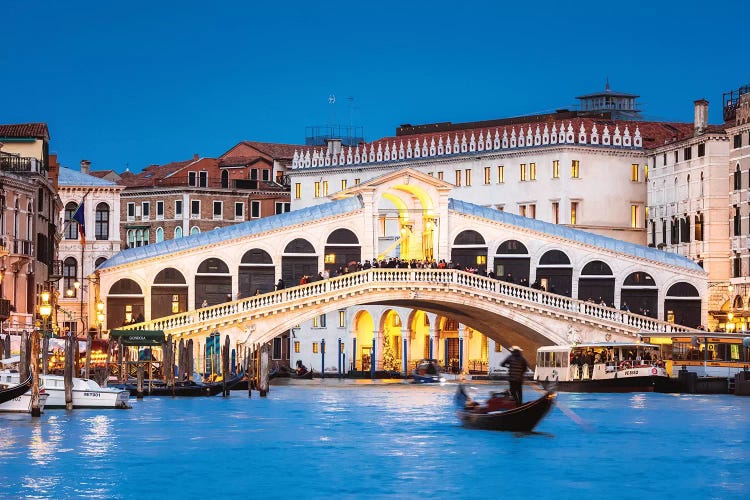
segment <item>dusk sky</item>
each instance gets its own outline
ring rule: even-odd
[[[241,140],[303,144],[307,126],[335,123],[362,125],[367,142],[395,134],[398,125],[445,121],[460,122],[509,117],[574,107],[578,95],[603,90],[607,77],[613,90],[636,94],[647,119],[693,122],[693,100],[706,97],[710,102],[710,123],[721,123],[722,93],[750,83],[747,55],[750,4],[741,1],[511,2],[489,1],[372,2],[130,1],[124,2],[43,0],[32,2],[6,2],[3,8],[3,65],[1,123],[47,122],[53,151],[64,166],[77,169],[82,158],[92,161],[92,169],[139,170],[146,166],[191,158],[193,154],[219,156]]]

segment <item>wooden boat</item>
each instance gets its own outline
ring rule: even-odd
[[[519,406],[505,395],[493,395],[486,405],[480,405],[473,401],[461,383],[454,398],[458,408],[457,415],[464,427],[477,429],[528,432],[532,431],[536,426],[552,408],[557,393],[548,391],[538,399]],[[498,399],[498,401],[491,403],[492,399]]]
[[[412,372],[412,379],[413,383],[437,383],[446,380],[436,359],[424,359],[418,363],[416,368]]]
[[[214,396],[222,392],[224,388],[223,382],[201,383],[191,381],[183,382],[178,382],[173,386],[169,386],[162,381],[153,382],[149,385],[147,381],[143,382],[143,396],[174,396],[185,397]],[[110,384],[110,387],[127,390],[131,396],[138,396],[137,383],[130,382],[125,384]],[[227,381],[227,387],[230,388],[239,381],[239,378]]]
[[[29,375],[28,379],[23,383],[16,382],[17,385],[7,385],[0,383],[0,404],[1,404],[19,397],[31,389],[33,381],[32,375]]]

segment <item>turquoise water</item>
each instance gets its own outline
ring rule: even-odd
[[[36,420],[24,415],[0,415],[0,498],[257,498],[284,497],[305,498],[582,498],[750,498],[750,399],[728,395],[606,394],[559,394],[562,410],[556,407],[532,434],[468,430],[459,426],[451,404],[456,385],[354,384],[330,380],[272,387],[267,399],[237,391],[228,398],[148,398],[133,402],[132,410],[49,410]],[[483,396],[498,385],[473,385],[473,393]],[[528,400],[536,395],[528,386],[523,393]]]

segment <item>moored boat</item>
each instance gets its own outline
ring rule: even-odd
[[[577,392],[652,392],[670,381],[658,345],[635,342],[604,342],[540,347],[537,351],[536,367],[533,379],[542,384],[555,383],[558,391]]]
[[[29,389],[28,391],[17,397],[0,404],[0,413],[32,413],[32,391]],[[45,406],[48,396],[44,389],[40,389],[39,396],[39,406],[40,412],[44,411]]]
[[[553,406],[556,395],[554,391],[547,391],[540,398],[518,406],[508,393],[493,394],[484,404],[477,403],[467,393],[463,385],[459,384],[454,400],[459,409],[456,413],[464,427],[488,430],[498,430],[520,432],[531,432],[548,413]]]
[[[102,388],[95,380],[72,377],[72,408],[131,408],[128,403],[129,395],[127,391],[110,388]],[[46,409],[66,408],[64,376],[43,373],[40,377],[40,388],[44,389],[47,394]],[[2,371],[0,377],[4,381],[18,381],[20,374],[16,371]]]
[[[16,398],[22,395],[32,387],[33,379],[30,374],[26,381],[22,383],[4,383],[0,379],[0,404],[1,404]]]

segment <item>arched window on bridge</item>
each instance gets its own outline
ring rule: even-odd
[[[621,309],[627,308],[630,312],[647,316],[654,318],[658,318],[658,290],[654,278],[647,273],[639,271],[632,273],[625,278],[622,288],[621,295]]]
[[[195,308],[199,308],[203,306],[204,299],[209,306],[229,301],[232,299],[231,278],[227,264],[219,258],[208,258],[200,264],[195,275]]]
[[[123,325],[134,322],[143,317],[144,311],[144,296],[141,288],[134,280],[123,278],[114,283],[106,295],[107,299],[107,313],[106,317],[107,329],[117,328]]]
[[[253,248],[243,254],[239,267],[239,293],[242,298],[248,297],[256,294],[256,290],[262,293],[267,293],[274,290],[275,282],[275,267],[272,259],[269,253],[261,249]]]
[[[151,319],[158,318],[187,311],[188,287],[185,277],[179,270],[172,268],[164,268],[155,277],[151,290]]]
[[[507,240],[499,245],[494,258],[493,268],[496,278],[517,283],[528,283],[530,276],[530,256],[527,247],[521,242],[517,240]]]
[[[282,257],[282,277],[286,287],[298,285],[301,278],[306,275],[312,277],[317,276],[319,271],[318,266],[318,257],[312,244],[308,241],[302,238],[297,238],[288,243],[284,250]]]
[[[472,230],[465,230],[458,234],[455,239],[451,251],[451,261],[455,264],[460,265],[462,269],[472,268],[477,269],[480,274],[486,274],[487,262],[487,246],[482,235],[476,231]]]
[[[664,307],[666,320],[673,323],[694,328],[696,328],[701,325],[701,300],[697,289],[691,284],[684,282],[679,282],[669,287],[666,294]],[[742,310],[742,300],[741,296],[737,296],[735,300],[739,299],[739,303],[736,308]]]
[[[545,252],[540,259],[539,263],[536,270],[536,279],[549,292],[571,297],[572,289],[572,266],[569,258],[564,252],[555,249]]]
[[[598,260],[588,262],[583,268],[578,283],[578,299],[583,300],[592,300],[598,302],[604,301],[608,305],[614,305],[615,278],[609,265],[602,261]]]
[[[330,233],[327,240],[324,255],[324,267],[331,274],[336,270],[342,267],[350,266],[351,262],[361,262],[361,247],[358,239],[355,233],[348,229],[340,228]],[[348,270],[353,272],[353,269]]]

